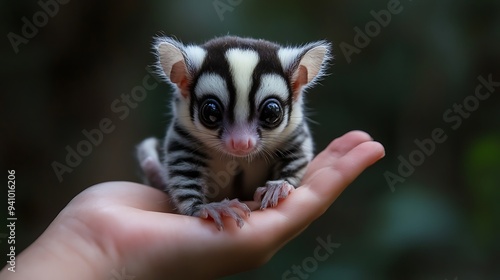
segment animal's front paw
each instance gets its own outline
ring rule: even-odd
[[[246,204],[241,202],[236,199],[230,200],[226,199],[220,202],[214,202],[206,204],[201,205],[198,211],[194,215],[202,218],[206,218],[210,217],[215,221],[216,226],[219,230],[223,230],[224,226],[222,220],[222,216],[227,216],[233,218],[236,222],[239,228],[243,227],[244,222],[241,213],[242,213],[247,217],[249,216],[251,211]]]
[[[278,203],[279,199],[286,198],[289,194],[294,188],[292,185],[285,180],[276,180],[274,181],[268,181],[264,187],[259,187],[255,192],[254,197],[254,201],[261,202],[260,209],[264,209],[268,207],[275,207]]]

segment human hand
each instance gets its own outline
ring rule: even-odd
[[[358,131],[352,131],[335,140],[311,162],[300,186],[274,208],[252,212],[241,229],[229,218],[225,223],[225,229],[221,232],[214,227],[212,221],[184,215],[172,214],[166,194],[160,190],[130,182],[109,182],[96,185],[85,190],[72,200],[39,238],[18,257],[17,271],[13,273],[3,269],[0,278],[9,276],[13,279],[110,279],[113,270],[146,279],[184,279],[215,278],[257,267],[267,262],[279,249],[305,229],[309,224],[322,215],[347,186],[366,168],[384,156],[384,149],[381,144],[373,141],[368,134]]]

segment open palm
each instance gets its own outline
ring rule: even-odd
[[[39,266],[40,270],[47,269],[52,262],[60,267],[52,273],[51,279],[112,279],[111,272],[126,269],[126,274],[144,279],[184,279],[214,278],[258,267],[268,261],[280,248],[306,228],[312,222],[324,213],[345,188],[366,168],[384,156],[383,146],[373,141],[368,134],[358,131],[352,131],[335,140],[311,162],[300,187],[296,189],[276,207],[252,212],[241,229],[229,217],[225,222],[225,231],[218,231],[212,221],[172,213],[165,193],[147,186],[129,182],[110,182],[96,185],[86,190],[73,199],[38,240],[19,256],[18,261],[20,267],[37,259],[39,263],[45,258],[48,263]],[[30,279],[33,266],[29,270],[16,272],[18,279]],[[5,268],[0,277],[6,274]]]

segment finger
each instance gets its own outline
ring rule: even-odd
[[[337,158],[345,154],[361,143],[373,140],[371,136],[365,132],[354,130],[356,131],[351,131],[338,138],[334,139],[327,147],[327,148],[316,156],[315,160],[309,164],[308,171],[315,170],[319,168],[318,164],[322,164],[326,160],[332,162]],[[307,173],[306,175],[303,177],[307,177]]]
[[[244,203],[248,206],[251,211],[254,211],[259,209],[261,204],[260,202],[253,200],[251,201],[243,201],[243,203]]]
[[[368,141],[359,144],[345,154],[341,157],[335,158],[334,153],[325,153],[323,158],[319,159],[320,168],[312,174],[304,179],[302,188],[308,189],[325,203],[326,209],[335,200],[346,187],[368,167],[380,159],[384,156],[384,148],[380,143],[373,141]]]
[[[346,133],[342,136],[335,139],[329,144],[325,151],[330,152],[336,155],[343,155],[361,143],[373,140],[371,136],[367,133],[363,131],[358,130],[354,130]]]
[[[333,202],[341,193],[363,170],[384,156],[384,148],[380,143],[371,141],[367,134],[353,133],[349,133],[335,140],[320,155],[316,157],[308,168],[307,174],[303,181],[304,185],[298,188],[291,193],[288,198],[282,201],[275,210],[277,211],[276,216],[269,219],[270,223],[274,225],[273,230],[283,230],[282,240],[288,240],[293,237],[305,228],[313,221],[326,211]],[[252,217],[258,219],[257,213]],[[268,211],[268,215],[274,212]]]

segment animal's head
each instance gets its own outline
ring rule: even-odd
[[[240,157],[251,157],[263,152],[271,153],[291,133],[304,121],[303,108],[303,92],[323,76],[326,66],[330,58],[330,45],[324,41],[313,42],[299,47],[285,47],[267,41],[228,36],[211,40],[202,45],[185,45],[171,38],[166,37],[158,38],[155,44],[158,56],[158,67],[163,78],[175,87],[174,107],[176,119],[197,138],[207,146],[229,155]]]

